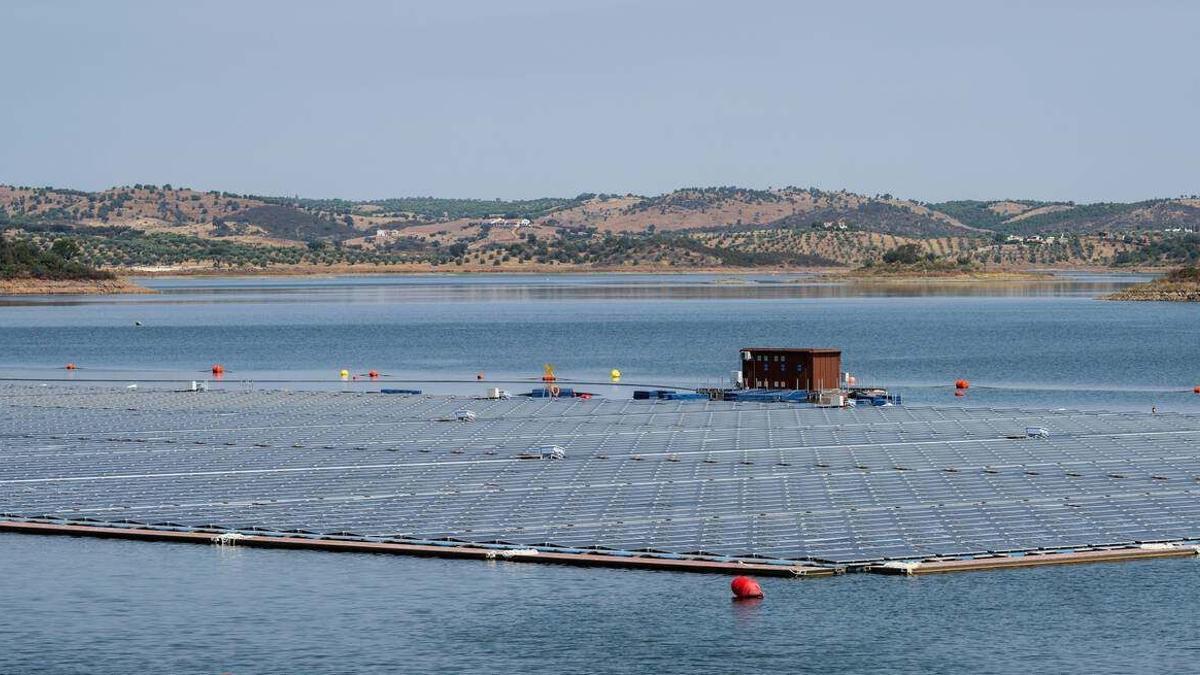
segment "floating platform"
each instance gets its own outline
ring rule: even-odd
[[[675,400],[485,399],[357,393],[259,391],[187,392],[0,385],[0,529],[11,531],[659,569],[808,576],[853,571],[910,574],[1196,554],[1200,539],[1200,415],[923,407],[816,408],[786,403]],[[564,459],[523,459],[547,445],[565,449]],[[476,414],[473,422],[455,421],[464,406]],[[1047,438],[1028,437],[1028,428],[1045,429]]]

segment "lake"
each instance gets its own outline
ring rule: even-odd
[[[0,535],[1,672],[223,672],[246,673],[488,671],[565,672],[1056,672],[1128,672],[1191,669],[1200,655],[1191,618],[1197,601],[1195,559],[990,572],[906,579],[860,575],[808,580],[761,579],[768,598],[758,603],[731,603],[727,577],[439,560]],[[417,382],[428,391],[476,394],[492,381],[521,392],[552,362],[562,378],[604,383],[612,367],[623,371],[622,384],[713,385],[726,383],[743,345],[841,347],[845,366],[862,382],[888,386],[912,405],[1200,411],[1200,307],[1186,304],[1101,302],[1097,297],[1140,278],[1081,274],[1040,282],[842,286],[802,275],[382,276],[377,277],[145,279],[159,295],[0,298],[0,364],[7,379],[169,387],[204,378],[214,362],[228,370],[218,388],[255,386],[378,389],[377,381],[340,381],[338,371],[380,371],[387,382]],[[605,396],[630,396],[630,388],[601,383],[592,389]],[[967,397],[955,398],[953,381],[971,380]]]
[[[1096,297],[1134,279],[1087,274],[1049,282],[973,285],[961,283],[851,288],[802,277],[750,277],[598,275],[562,276],[451,276],[211,279],[150,279],[160,295],[12,298],[0,304],[0,365],[6,377],[110,379],[117,383],[179,383],[207,376],[212,364],[224,365],[226,387],[250,381],[272,386],[379,387],[371,383],[340,383],[338,371],[384,373],[383,381],[422,379],[426,390],[483,393],[472,381],[480,372],[490,381],[537,379],[545,362],[556,365],[561,378],[606,382],[611,368],[621,369],[624,382],[692,386],[727,384],[742,346],[829,346],[843,349],[843,365],[863,384],[880,384],[900,392],[908,403],[1044,407],[1198,410],[1200,399],[1190,391],[1200,380],[1198,326],[1200,308],[1186,304],[1101,302]],[[954,399],[953,382],[962,377],[973,383],[965,401]],[[597,393],[628,397],[628,389],[603,388]],[[431,384],[427,380],[462,380],[473,384]],[[70,375],[61,369],[68,362],[81,368]]]

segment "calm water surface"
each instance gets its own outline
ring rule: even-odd
[[[122,383],[161,379],[173,384],[204,376],[214,362],[226,367],[226,387],[248,380],[311,379],[319,386],[338,387],[337,371],[380,371],[386,379],[472,379],[481,371],[491,380],[535,378],[545,362],[556,364],[564,378],[603,382],[612,368],[621,369],[626,383],[713,385],[726,383],[740,347],[751,345],[837,346],[844,350],[844,364],[861,382],[886,385],[901,392],[910,403],[954,403],[952,382],[965,377],[973,384],[965,405],[1200,410],[1200,399],[1190,392],[1200,380],[1200,306],[1183,304],[1101,302],[1095,297],[1132,279],[1085,275],[1047,282],[988,285],[941,284],[849,288],[801,277],[725,278],[682,276],[472,277],[389,277],[148,280],[161,294],[152,296],[17,299],[0,308],[0,366],[8,377],[62,378],[66,362],[80,364],[75,379],[116,378]],[[475,393],[479,387],[425,385],[427,390]],[[598,393],[628,397],[629,391],[607,388]],[[311,383],[274,383],[278,386],[315,386]]]
[[[244,673],[481,671],[525,672],[1105,672],[1195,671],[1200,657],[1200,633],[1194,627],[1200,562],[1192,559],[904,579],[855,575],[819,580],[762,580],[768,596],[761,604],[730,603],[726,577],[433,560],[0,535],[0,673],[240,672]],[[202,376],[213,362],[226,365],[225,387],[247,386],[242,381],[301,380],[271,386],[378,387],[367,382],[339,383],[336,371],[377,369],[392,379],[529,379],[550,361],[567,377],[601,381],[616,366],[630,383],[717,384],[737,365],[737,349],[749,345],[838,346],[859,380],[890,385],[910,403],[1200,411],[1200,314],[1197,305],[1101,302],[1095,297],[1137,279],[1096,275],[999,286],[935,285],[848,288],[801,277],[626,276],[578,277],[401,277],[147,280],[162,293],[152,296],[5,299],[0,302],[0,365],[7,377],[50,380],[64,377],[63,363],[82,366],[72,377],[163,386]],[[477,392],[476,384],[422,384],[427,390]],[[966,399],[953,398],[952,382],[962,376],[973,382]],[[627,396],[629,391],[604,385],[604,395]]]

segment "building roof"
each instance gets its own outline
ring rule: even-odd
[[[740,351],[761,352],[807,353],[822,354],[840,354],[842,350],[831,348],[793,348],[771,347],[743,347]]]

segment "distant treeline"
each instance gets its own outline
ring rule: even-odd
[[[58,239],[48,249],[44,250],[28,241],[0,236],[0,279],[90,280],[112,279],[114,275],[74,260],[81,250],[77,242],[71,239]]]
[[[214,219],[214,226],[219,229],[226,225],[226,221],[246,223],[260,228],[273,237],[298,241],[327,240],[340,240],[361,236],[362,233],[355,229],[349,216],[335,217],[314,214],[303,210],[272,204],[245,209],[237,212],[226,218]]]
[[[964,224],[976,228],[993,230],[998,228],[1003,229],[1005,220],[1011,218],[1014,214],[995,210],[991,208],[995,201],[957,200],[930,204],[926,205],[932,209],[952,217]],[[1030,209],[1043,207],[1055,203],[1029,200],[1005,200],[1012,203],[1020,204]]]
[[[10,217],[0,216],[0,231],[10,228],[19,229],[29,233],[57,233],[61,234],[82,233],[97,236],[117,236],[132,231],[133,228],[126,226],[81,226],[71,222],[59,220],[36,219],[23,217]]]
[[[510,218],[536,218],[556,210],[574,205],[580,199],[554,198],[545,198],[511,201],[471,199],[447,199],[428,197],[412,197],[379,200],[367,202],[387,213],[411,213],[428,218],[485,218],[491,216]]]
[[[428,219],[484,218],[494,216],[509,218],[537,218],[559,209],[572,206],[589,195],[581,195],[575,198],[544,198],[507,201],[503,200],[463,199],[424,197],[393,198],[363,201],[353,201],[341,199],[326,199],[259,197],[254,198],[279,206],[292,206],[311,211],[321,211],[343,214],[366,214],[389,215],[412,214]]]
[[[1193,233],[1149,242],[1136,249],[1118,253],[1114,258],[1113,263],[1118,265],[1160,264],[1158,263],[1193,265],[1200,264],[1200,234]]]
[[[511,260],[543,264],[554,263],[587,266],[610,267],[629,265],[685,265],[689,264],[740,267],[813,266],[833,266],[839,263],[819,256],[791,251],[749,251],[710,245],[686,234],[624,235],[607,234],[603,236],[588,236],[554,239],[541,239],[531,236],[519,242],[503,244],[494,244],[484,248],[484,252],[501,254],[498,260],[502,263]]]
[[[715,207],[728,200],[735,199],[741,202],[753,204],[777,202],[783,201],[787,198],[776,192],[728,186],[701,188],[697,187],[680,189],[669,193],[645,199],[626,208],[625,213],[638,213],[654,210],[675,209],[689,211],[700,211]]]

